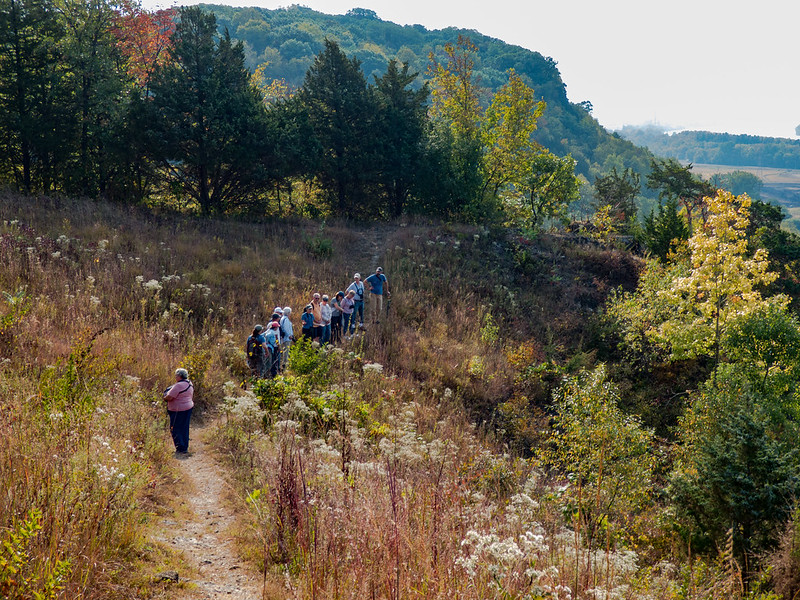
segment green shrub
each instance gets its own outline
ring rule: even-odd
[[[54,600],[63,586],[71,568],[68,560],[56,560],[54,564],[46,562],[42,564],[31,559],[29,547],[35,540],[42,528],[42,514],[38,509],[32,508],[26,518],[5,534],[0,543],[0,595],[7,600],[21,600],[31,598],[39,600]]]
[[[301,338],[290,347],[289,369],[294,373],[306,379],[310,385],[326,385],[329,381],[329,374],[332,364],[332,358],[324,349],[317,347],[306,338]]]

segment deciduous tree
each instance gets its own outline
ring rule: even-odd
[[[476,220],[484,215],[485,207],[481,204],[483,183],[481,172],[483,152],[480,136],[480,121],[482,113],[479,97],[480,88],[473,74],[477,49],[468,38],[459,35],[457,44],[446,44],[444,48],[445,60],[441,63],[432,52],[429,56],[430,62],[428,73],[431,80],[431,104],[429,112],[432,127],[431,150],[440,167],[437,174],[441,182],[440,195],[444,197],[448,210]]]
[[[169,51],[176,23],[177,10],[171,8],[151,12],[144,9],[137,0],[120,0],[116,14],[112,20],[111,30],[117,41],[117,46],[125,62],[125,67],[129,75],[147,96],[150,80],[155,69],[165,65],[169,59]]]
[[[530,171],[520,187],[525,196],[523,204],[529,211],[528,222],[531,227],[535,228],[539,227],[545,218],[560,218],[566,215],[568,205],[580,197],[580,181],[575,175],[574,171],[576,163],[572,156],[559,157],[549,152],[545,151],[535,155],[530,164]]]
[[[497,91],[481,120],[481,140],[484,150],[484,155],[482,163],[483,193],[489,192],[496,197],[503,187],[522,188],[531,174],[533,160],[546,151],[531,138],[537,127],[537,122],[545,110],[546,104],[542,101],[536,102],[533,89],[526,85],[520,76],[510,69],[508,82]]]
[[[758,288],[770,283],[778,276],[768,270],[768,253],[760,248],[751,257],[748,252],[746,234],[749,218],[750,199],[746,196],[736,196],[721,190],[713,197],[706,198],[708,218],[706,224],[689,239],[691,270],[686,277],[675,278],[671,289],[661,292],[677,310],[677,316],[661,324],[657,329],[657,335],[668,341],[676,358],[712,355],[719,364],[720,342],[731,319],[750,312],[765,303]],[[774,297],[769,301],[783,305],[788,300],[784,297]]]
[[[549,451],[545,453],[546,462],[566,472],[571,483],[567,493],[576,513],[574,527],[591,544],[601,527],[611,527],[619,517],[647,503],[654,461],[651,450],[652,433],[643,428],[636,417],[623,413],[618,406],[619,394],[616,386],[607,379],[605,365],[567,379],[554,395],[556,413]]]
[[[609,174],[597,178],[594,183],[594,191],[598,209],[608,207],[608,213],[617,222],[624,223],[637,214],[635,199],[640,191],[640,175],[631,169],[625,169],[620,175],[615,166]]]

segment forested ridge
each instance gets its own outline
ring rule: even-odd
[[[3,14],[0,102],[3,139],[0,178],[21,190],[100,196],[118,201],[156,203],[206,212],[237,212],[263,216],[292,212],[319,215],[342,210],[347,201],[351,216],[378,218],[408,212],[446,214],[469,218],[515,205],[539,219],[564,211],[540,207],[551,202],[559,185],[562,205],[576,198],[562,186],[568,171],[578,187],[615,168],[645,174],[649,153],[606,133],[589,114],[588,106],[569,103],[554,61],[473,33],[478,43],[454,30],[435,32],[430,44],[420,27],[404,28],[360,14],[337,18],[299,8],[257,13],[276,22],[259,21],[271,38],[236,39],[255,30],[254,13],[216,6],[222,17],[198,8],[149,12],[127,2],[117,7],[102,1],[57,5],[49,0],[7,1]],[[367,42],[330,24],[339,22],[383,29],[385,34],[409,33],[420,40],[411,51],[403,35],[388,49],[359,58]],[[276,67],[298,66],[287,82]],[[350,56],[336,39],[338,35],[357,50]],[[274,56],[270,41],[288,54]],[[268,62],[255,65],[258,48]]]
[[[684,162],[737,166],[744,166],[795,169],[800,169],[800,140],[794,139],[699,131],[682,131],[669,134],[659,127],[647,127],[625,126],[618,132],[622,137],[640,146],[648,147],[657,156],[671,157]]]
[[[265,77],[285,80],[290,86],[299,87],[316,54],[322,49],[326,38],[336,41],[345,53],[358,59],[367,77],[380,76],[385,72],[387,62],[392,59],[409,64],[410,71],[420,73],[416,87],[428,80],[429,53],[437,53],[460,36],[468,37],[477,48],[475,59],[475,78],[480,88],[481,102],[488,103],[490,96],[506,82],[508,69],[513,68],[548,106],[533,138],[557,155],[570,154],[577,162],[576,171],[591,180],[615,166],[620,169],[631,167],[643,175],[648,171],[649,153],[606,131],[591,115],[591,103],[588,98],[578,102],[567,100],[567,87],[562,80],[554,58],[486,36],[477,31],[454,28],[430,30],[421,25],[399,25],[381,19],[373,10],[354,8],[344,15],[330,15],[297,5],[274,10],[253,7],[241,8],[211,4],[207,8],[216,14],[221,28],[227,28],[233,38],[244,41],[247,65],[254,70],[262,66]],[[531,46],[536,46],[536,26],[531,27]]]

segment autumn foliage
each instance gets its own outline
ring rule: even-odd
[[[117,40],[117,47],[126,61],[127,72],[141,88],[148,89],[151,76],[157,67],[165,65],[168,59],[172,35],[175,29],[176,10],[172,8],[149,12],[136,2],[131,0],[122,0],[119,4],[119,13],[113,21],[112,31]]]

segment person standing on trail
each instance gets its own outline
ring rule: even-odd
[[[285,370],[288,360],[289,350],[294,340],[293,326],[290,318],[292,310],[287,306],[283,308],[283,315],[279,322],[279,329],[282,349],[281,354],[281,363],[279,369],[281,372]]]
[[[354,301],[355,292],[350,288],[340,302],[343,320],[343,330],[345,335],[349,337],[355,331],[355,299]]]
[[[321,344],[325,344],[330,341],[331,333],[332,308],[329,302],[329,296],[326,294],[322,296],[321,312],[322,332],[320,342]]]
[[[265,336],[267,347],[269,351],[269,357],[265,374],[268,374],[270,378],[274,378],[277,374],[278,367],[280,362],[280,350],[279,323],[276,321],[272,321],[268,326],[268,330]]]
[[[313,306],[309,304],[305,306],[303,314],[301,318],[302,322],[302,336],[310,341],[309,342],[313,340],[313,324],[314,320],[313,311]]]
[[[313,341],[320,341],[322,334],[323,323],[322,322],[322,310],[321,297],[319,293],[314,293],[311,304],[313,317]]]
[[[188,455],[190,419],[193,407],[193,385],[189,378],[187,370],[179,367],[175,372],[175,383],[165,390],[163,397],[167,404],[170,426],[170,432],[178,455]]]
[[[359,273],[354,273],[354,280],[348,287],[346,291],[354,291],[354,312],[351,321],[353,329],[355,328],[356,317],[358,318],[362,327],[364,324],[364,285],[361,281],[361,277]]]
[[[379,324],[383,306],[383,296],[389,296],[388,282],[386,277],[383,273],[382,267],[377,267],[375,274],[371,275],[366,279],[365,283],[369,285],[368,289],[370,293],[370,311],[372,314],[372,321]]]
[[[331,303],[331,337],[332,343],[336,344],[341,342],[342,322],[342,309],[341,302],[344,297],[344,291],[338,291]]]
[[[253,330],[252,334],[247,338],[246,345],[246,359],[251,371],[251,375],[255,377],[263,377],[266,363],[266,340],[262,334],[263,328],[261,325],[256,325]]]

